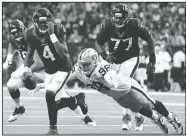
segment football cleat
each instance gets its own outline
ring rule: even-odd
[[[75,97],[77,101],[78,106],[79,105],[81,109],[83,114],[86,115],[88,112],[88,107],[86,103],[85,102],[85,94],[83,93],[79,93],[79,94],[75,96]]]
[[[183,126],[180,121],[173,112],[171,112],[173,116],[174,117],[170,120],[167,121],[172,124],[175,129],[178,135],[179,134],[183,134]]]
[[[168,129],[167,125],[166,125],[164,120],[162,116],[160,114],[159,117],[157,120],[153,120],[153,124],[154,123],[159,126],[162,131],[166,134],[168,134]]]
[[[136,121],[136,124],[135,131],[142,131],[143,130],[143,126],[145,122],[145,117],[141,115],[138,119],[138,117],[135,117]]]
[[[96,122],[93,120],[87,115],[87,117],[86,115],[84,119],[81,120],[84,121],[85,124],[93,126],[96,126]]]
[[[48,133],[45,135],[58,135],[58,131],[56,126],[50,126],[49,129]]]
[[[16,107],[12,115],[10,116],[9,116],[8,120],[9,122],[13,122],[13,121],[17,120],[17,118],[25,112],[25,110],[24,106],[20,106],[19,108]]]
[[[130,130],[132,125],[131,120],[131,116],[129,114],[125,114],[127,115],[124,115],[122,121],[123,121],[122,130],[126,130],[126,131]]]

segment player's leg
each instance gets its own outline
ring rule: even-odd
[[[122,120],[123,122],[122,126],[122,130],[128,130],[132,127],[132,123],[131,120],[132,122],[132,117],[130,109],[126,108],[123,108],[123,116]]]
[[[64,88],[60,91],[56,97],[56,102],[57,108],[58,110],[63,108],[68,107],[78,115],[79,115],[81,119],[85,122],[85,124],[94,126],[97,123],[93,120],[87,115],[88,111],[88,107],[86,103],[85,102],[85,97],[84,93],[79,93],[79,94],[75,96],[71,96],[66,92]]]
[[[155,100],[150,97],[147,92],[143,91],[141,87],[138,85],[137,81],[133,80],[132,81],[132,89],[134,89],[134,92],[129,92],[131,93],[135,93],[137,94],[133,97],[140,97],[139,99],[141,98],[141,101],[145,101],[143,103],[143,108],[148,110],[150,108],[155,110],[160,114],[167,118],[168,122],[172,124],[178,134],[182,134],[183,132],[183,127],[182,125],[174,113],[168,111],[166,107],[164,106],[162,102]],[[147,102],[152,102],[150,103],[154,105],[152,106],[148,106],[151,104]],[[141,96],[139,96],[141,95],[138,93],[142,93],[140,94],[144,96]],[[160,123],[160,122],[161,121],[157,122]],[[143,100],[142,98],[143,97]]]
[[[8,120],[9,122],[13,122],[13,121],[17,120],[18,117],[25,112],[25,109],[20,100],[20,92],[19,88],[23,87],[21,80],[21,75],[23,71],[23,67],[24,67],[23,65],[19,67],[16,71],[12,73],[11,77],[7,83],[7,88],[16,106],[16,107],[12,115],[9,116]]]
[[[57,107],[55,103],[55,98],[56,92],[60,87],[59,85],[57,90],[52,84],[58,85],[62,84],[63,81],[58,84],[58,81],[54,80],[54,76],[58,73],[53,73],[55,74],[48,74],[46,75],[45,84],[46,93],[45,95],[47,106],[49,119],[49,123],[50,125],[49,130],[47,134],[48,135],[56,135],[58,134],[57,125]],[[62,78],[67,76],[67,72],[65,76],[62,76]],[[62,80],[64,80],[63,78]]]
[[[117,72],[118,70],[118,75],[125,77],[130,77],[132,78],[136,72],[137,69],[139,65],[139,57],[134,57],[124,62],[119,66]],[[135,130],[139,131],[143,130],[143,125],[145,121],[145,119],[142,115],[138,113],[136,114],[134,113],[135,118],[137,121],[136,120],[136,125]],[[128,117],[129,115],[133,115],[130,113],[126,115],[124,113],[124,118],[125,116]],[[124,121],[123,126],[125,123]],[[127,127],[127,122],[126,125]]]

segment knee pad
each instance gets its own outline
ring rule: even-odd
[[[13,99],[19,98],[20,97],[20,93],[19,89],[16,89],[8,88],[8,90],[10,94],[10,95],[12,98]]]
[[[51,91],[47,90],[46,93],[46,101],[55,100],[55,93]]]

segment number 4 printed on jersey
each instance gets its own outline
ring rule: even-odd
[[[126,46],[126,49],[124,50],[128,51],[132,45],[132,38],[124,39],[119,39],[111,38],[111,40],[115,42],[114,49],[114,50],[118,50],[117,49],[120,43],[124,45],[120,45],[122,46]]]
[[[48,45],[47,44],[44,48],[43,53],[43,57],[47,58],[45,59],[50,58],[53,62],[55,59],[52,52],[51,51]]]

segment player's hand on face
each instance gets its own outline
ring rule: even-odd
[[[150,62],[147,64],[146,70],[147,69],[146,73],[149,74],[150,73],[154,73],[155,71],[155,64],[154,64]]]
[[[4,61],[3,68],[5,70],[6,70],[10,67],[12,66],[12,61],[6,61],[5,63]]]
[[[54,32],[54,26],[53,22],[49,22],[48,25],[48,31],[49,35],[53,34]]]

